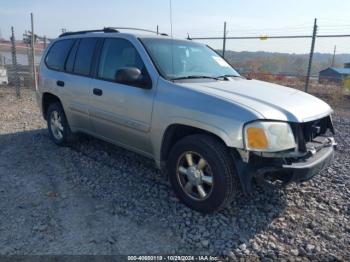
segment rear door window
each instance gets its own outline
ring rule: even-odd
[[[63,71],[64,69],[64,65],[68,54],[75,40],[69,39],[65,40],[62,40],[55,42],[48,52],[47,56],[46,54],[45,62],[48,68],[55,70]]]
[[[91,73],[90,72],[93,56],[95,48],[98,38],[84,38],[80,40],[80,43],[76,54],[73,73],[77,74],[87,76]]]
[[[67,60],[66,59],[65,71],[71,73],[73,72],[74,64],[75,59],[79,43],[79,40],[80,39],[76,40],[74,44],[69,53]]]

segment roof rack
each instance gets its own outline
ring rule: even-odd
[[[58,36],[61,37],[72,35],[75,35],[89,33],[96,32],[113,33],[118,33],[119,31],[109,27],[105,27],[107,28],[92,30],[85,30],[81,31],[69,32],[62,33],[62,34]]]
[[[119,30],[131,30],[140,31],[158,34],[164,36],[168,36],[168,35],[164,33],[160,33],[156,31],[145,29],[129,27],[106,27],[102,29],[90,30],[85,30],[81,31],[69,32],[62,33],[59,37],[63,37],[66,36],[83,34],[88,33],[96,32],[113,33],[119,33]]]
[[[138,28],[130,27],[107,27],[108,29],[121,30],[129,30],[140,31],[152,33],[159,35],[166,36],[168,36],[168,34],[164,33],[160,33],[160,32],[147,29]]]

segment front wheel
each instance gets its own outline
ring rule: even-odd
[[[234,161],[230,154],[229,150],[224,143],[215,137],[208,135],[200,134],[186,137],[179,141],[173,148],[170,153],[167,163],[167,167],[170,181],[175,192],[181,201],[191,208],[204,213],[210,213],[225,207],[233,198],[235,194],[239,189],[239,182],[235,170]]]

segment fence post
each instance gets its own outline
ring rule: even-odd
[[[45,50],[47,46],[47,41],[46,34],[43,39],[43,49]]]
[[[20,95],[20,92],[19,79],[17,63],[16,48],[15,38],[14,33],[14,29],[15,28],[11,27],[11,31],[12,35],[11,36],[11,45],[12,61],[12,65],[14,73],[14,81],[16,90],[16,94],[19,99]]]
[[[224,59],[225,55],[226,41],[226,20],[224,23],[224,30],[223,41],[223,45],[222,56]]]
[[[27,49],[28,66],[28,70],[29,76],[30,81],[33,80],[33,68],[32,63],[33,65],[32,56],[31,39],[31,33],[25,32],[24,38],[25,37],[27,37],[27,43],[26,41]]]
[[[317,31],[317,20],[315,17],[314,23],[312,39],[310,54],[308,66],[306,79],[305,86],[305,92],[309,92],[308,91],[310,76],[311,72],[312,62],[314,51],[315,42]]]
[[[33,81],[35,90],[37,90],[37,79],[36,74],[35,57],[35,41],[34,26],[33,13],[31,13],[31,45],[32,53],[31,51],[32,59],[32,63]]]
[[[333,67],[335,62],[336,48],[336,44],[334,47],[334,50],[332,58],[331,67]]]

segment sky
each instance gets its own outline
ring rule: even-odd
[[[350,1],[346,0],[287,0],[214,0],[172,0],[173,37],[186,38],[188,33],[191,37],[210,36],[223,36],[223,21],[227,22],[227,36],[296,35],[303,34],[312,35],[314,18],[318,18],[318,34],[350,34]],[[37,34],[53,38],[57,37],[63,27],[70,31],[89,29],[96,29],[108,26],[136,27],[155,30],[158,24],[161,32],[170,33],[170,0],[58,0],[54,1],[42,0],[0,0],[0,28],[2,37],[8,39],[10,35],[10,27],[14,26],[17,39],[21,39],[24,31],[30,29],[30,12],[34,13],[35,30]],[[261,51],[295,53],[309,53],[312,39],[289,39],[277,40],[269,39],[267,40],[228,40],[226,45],[228,50],[241,51]],[[335,45],[337,46],[337,53],[350,53],[350,37],[342,38],[316,39],[315,52],[332,53]],[[222,48],[222,40],[202,41],[215,48]]]

